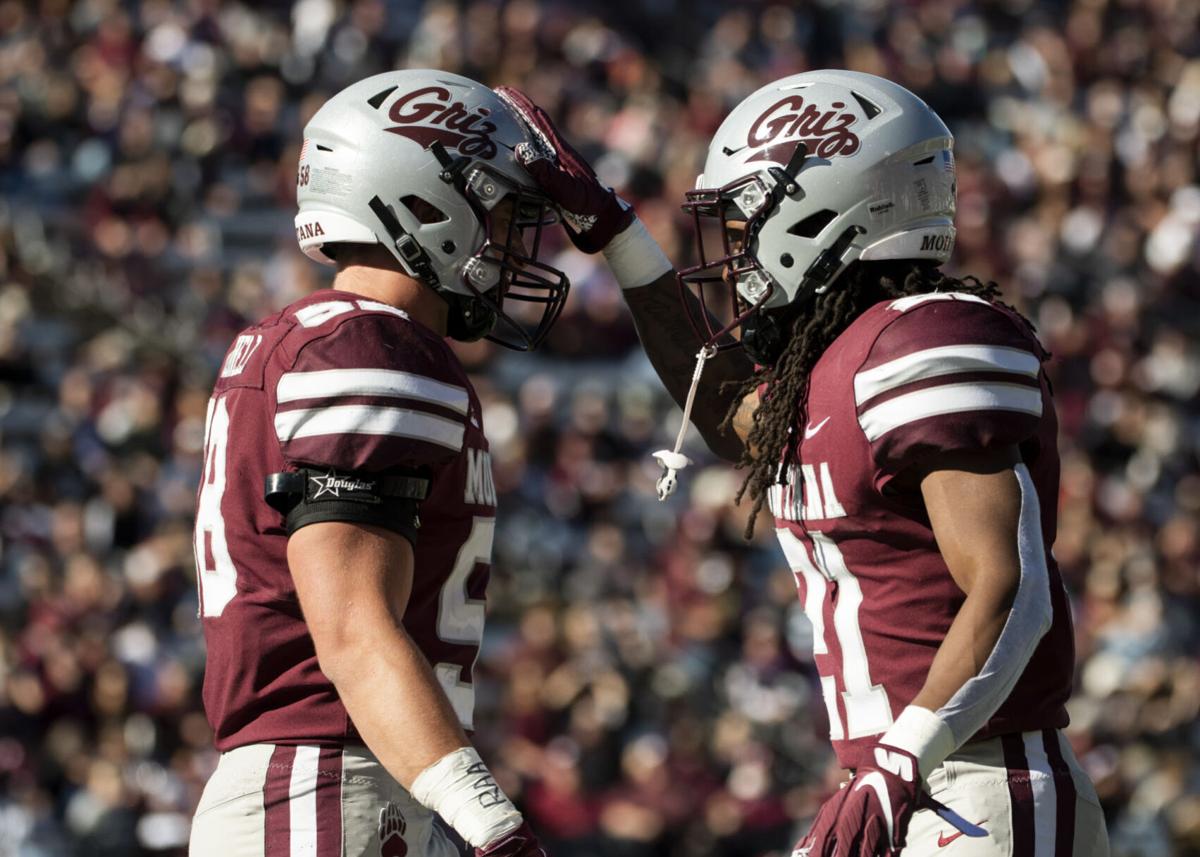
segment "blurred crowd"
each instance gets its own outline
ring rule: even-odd
[[[1071,590],[1080,660],[1068,734],[1099,791],[1118,857],[1200,856],[1200,251],[1199,247],[1200,6],[1188,0],[826,0],[798,5],[706,0],[461,0],[305,0],[243,4],[204,0],[0,0],[0,857],[182,854],[191,811],[216,758],[198,694],[204,665],[189,534],[207,396],[220,357],[238,329],[328,281],[295,247],[291,229],[300,128],[324,98],[358,78],[397,67],[436,67],[527,89],[640,213],[673,260],[689,260],[689,232],[677,205],[694,182],[708,138],[730,107],[763,82],[807,68],[846,67],[889,76],[929,100],[956,133],[960,183],[955,271],[993,279],[1034,322],[1051,351],[1064,461],[1056,555]],[[559,855],[782,856],[836,780],[809,642],[789,572],[765,525],[751,544],[740,538],[746,511],[732,502],[740,477],[691,440],[687,451],[702,461],[669,504],[656,503],[649,451],[669,444],[679,415],[648,368],[607,268],[558,242],[555,262],[575,284],[568,307],[548,345],[535,356],[505,354],[484,343],[459,349],[481,389],[501,500],[488,629],[477,671],[479,740],[496,773]]]

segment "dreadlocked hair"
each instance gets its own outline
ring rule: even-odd
[[[774,366],[764,367],[744,382],[730,382],[737,392],[720,429],[728,433],[743,398],[765,384],[768,390],[757,407],[738,467],[749,470],[735,498],[739,504],[748,490],[754,503],[743,535],[752,538],[757,517],[767,500],[769,489],[788,473],[796,455],[796,445],[790,438],[807,422],[807,397],[811,371],[825,350],[864,311],[880,301],[935,292],[960,291],[998,304],[999,288],[994,282],[983,282],[971,275],[961,279],[946,275],[928,262],[853,262],[826,293],[817,296],[791,323],[788,343]]]

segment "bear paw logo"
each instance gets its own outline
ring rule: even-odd
[[[379,825],[380,857],[405,857],[408,852],[408,847],[404,837],[407,825],[403,815],[397,806],[390,802],[380,812]]]

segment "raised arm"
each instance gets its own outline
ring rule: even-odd
[[[701,311],[695,298],[679,291],[674,270],[670,270],[647,285],[622,289],[644,349],[657,374],[675,401],[682,406],[687,396],[700,344],[684,314],[684,300],[688,301],[696,314]],[[745,437],[749,432],[756,396],[738,411],[733,424],[734,432],[723,431],[720,427],[736,396],[741,382],[753,374],[753,367],[740,348],[720,353],[706,361],[702,381],[697,390],[691,420],[711,450],[723,459],[735,462],[741,459]],[[642,227],[636,219],[630,230]]]
[[[681,408],[685,403],[702,345],[688,319],[702,317],[696,298],[679,293],[674,267],[630,207],[600,183],[591,167],[559,134],[546,113],[518,90],[500,86],[496,91],[523,117],[540,146],[518,146],[518,156],[529,173],[563,214],[567,232],[575,246],[586,253],[602,252],[622,289],[647,356],[663,384]],[[755,368],[740,349],[727,350],[706,361],[690,417],[713,453],[733,462],[740,460],[754,405],[740,409],[734,432],[723,432],[720,428],[738,392],[728,382],[742,382],[752,376]]]

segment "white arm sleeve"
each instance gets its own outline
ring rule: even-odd
[[[1045,542],[1041,525],[1040,505],[1032,479],[1025,465],[1020,463],[1013,467],[1021,490],[1021,505],[1018,529],[1018,548],[1021,568],[1017,592],[1008,618],[994,647],[979,674],[968,681],[935,713],[950,726],[959,746],[983,726],[1009,695],[1041,639],[1051,626],[1053,618]]]
[[[917,757],[921,774],[925,776],[980,729],[1008,697],[1039,642],[1052,624],[1053,612],[1050,595],[1050,584],[1038,497],[1026,465],[1019,463],[1013,467],[1022,494],[1018,526],[1019,582],[1010,613],[992,651],[978,674],[970,679],[937,711],[931,713],[913,706],[906,709],[880,741],[907,750]]]

